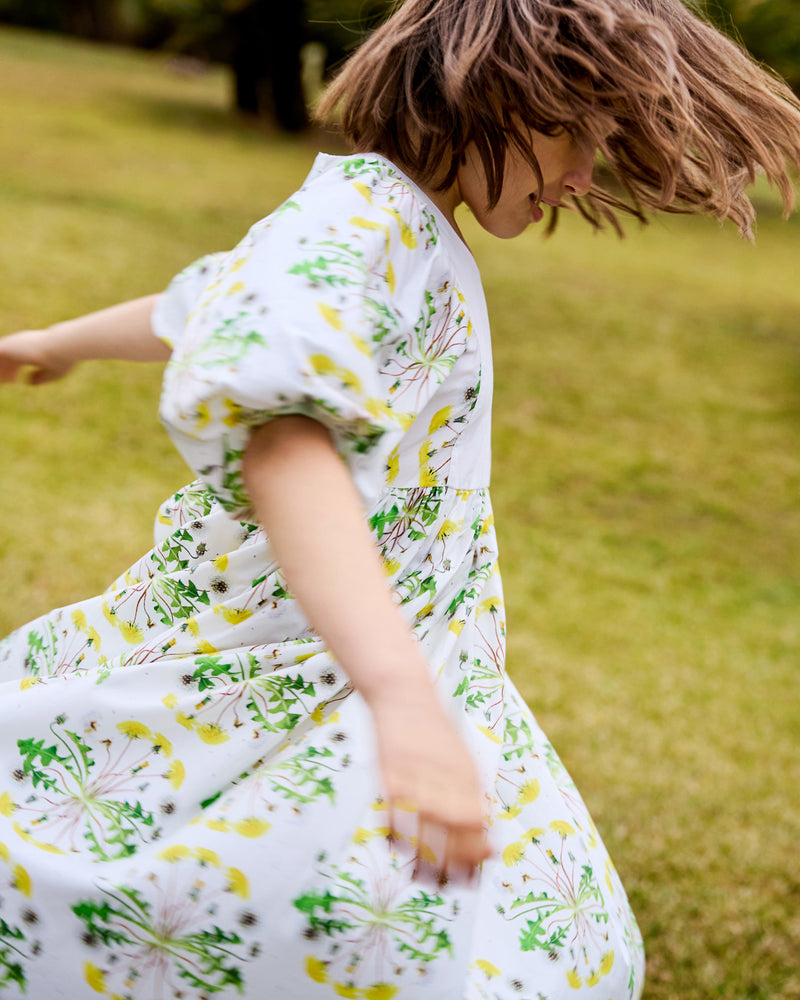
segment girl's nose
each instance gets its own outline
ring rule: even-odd
[[[564,175],[563,184],[565,193],[577,196],[587,195],[592,186],[595,155],[595,150],[593,149],[580,150],[575,162]]]

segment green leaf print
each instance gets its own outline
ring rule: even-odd
[[[198,657],[192,679],[206,695],[191,718],[196,723],[208,722],[212,716],[214,726],[221,726],[225,715],[233,712],[235,725],[240,723],[239,709],[246,709],[252,722],[271,732],[290,731],[311,711],[304,700],[316,698],[314,683],[305,681],[301,675],[290,675],[277,672],[263,673],[263,665],[254,654],[248,654],[225,657],[219,654]]]
[[[26,979],[23,966],[19,960],[23,955],[18,946],[25,941],[25,935],[20,928],[10,926],[4,919],[0,918],[0,988],[14,984],[24,992],[26,985]]]
[[[524,951],[543,950],[549,952],[554,950],[563,944],[567,935],[567,928],[563,926],[556,928],[548,937],[548,931],[544,924],[550,914],[543,913],[534,921],[528,920],[525,929],[521,930],[519,939],[520,949]]]
[[[198,360],[204,368],[212,368],[218,366],[226,366],[243,361],[254,346],[266,346],[267,340],[261,332],[255,329],[246,329],[252,321],[252,315],[246,311],[241,311],[236,315],[222,320],[219,326],[211,332],[194,352],[188,353],[184,360],[187,365]]]
[[[318,914],[330,914],[333,908],[340,900],[329,892],[321,893],[312,891],[298,897],[294,902],[296,908],[307,915],[309,929],[314,932],[319,932],[331,937],[334,933],[348,930],[351,925],[345,920],[335,920]]]
[[[23,757],[23,772],[26,776],[30,776],[34,787],[40,786],[47,790],[56,787],[58,781],[42,768],[36,768],[36,762],[38,758],[45,767],[53,762],[68,760],[58,754],[58,748],[54,745],[44,749],[44,738],[36,741],[32,738],[25,740],[18,740],[18,746],[20,753]]]
[[[375,160],[368,160],[363,157],[356,157],[345,161],[341,164],[345,177],[351,180],[361,176],[372,174],[380,177],[386,169],[385,165]],[[397,176],[394,171],[387,171],[389,176]]]
[[[107,741],[105,762],[97,763],[94,749],[77,733],[62,728],[57,719],[49,728],[56,741],[46,746],[45,739],[19,739],[17,745],[22,761],[21,773],[30,780],[35,793],[17,806],[18,814],[32,813],[31,827],[35,827],[37,839],[46,836],[72,850],[80,849],[74,839],[81,835],[91,853],[104,860],[130,856],[145,837],[144,831],[154,829],[154,815],[143,808],[136,795],[141,783],[140,773],[155,750],[149,744],[143,750],[134,746],[134,739],[125,739],[123,751],[111,753],[112,741]]]
[[[408,880],[408,874],[393,865],[380,865],[364,855],[350,860],[364,870],[364,877],[335,865],[324,865],[319,874],[325,883],[308,889],[294,900],[294,905],[306,918],[308,939],[320,941],[316,952],[324,962],[331,981],[341,979],[341,984],[352,986],[382,981],[388,970],[403,966],[415,976],[440,955],[452,953],[452,944],[447,926],[454,914],[441,895],[413,889]]]
[[[434,575],[423,576],[421,571],[417,570],[407,575],[397,582],[396,589],[402,594],[401,603],[405,604],[426,594],[432,600],[436,595],[436,579]]]
[[[103,891],[105,900],[82,900],[72,908],[74,914],[85,926],[89,936],[127,959],[124,969],[115,969],[116,974],[125,977],[126,983],[141,981],[146,990],[148,977],[154,977],[159,986],[170,985],[177,987],[176,978],[201,992],[193,995],[198,997],[207,993],[218,993],[232,986],[240,995],[245,985],[241,967],[246,960],[242,954],[243,938],[238,932],[224,929],[217,924],[197,929],[197,916],[205,910],[191,900],[177,896],[159,906],[152,905],[139,890],[124,886],[115,886]]]
[[[45,631],[41,632],[31,628],[27,633],[28,651],[25,661],[26,668],[31,675],[38,676],[55,674],[57,667],[57,658],[58,642],[55,628],[52,621],[48,620],[44,623]]]
[[[323,284],[335,288],[358,286],[363,284],[365,266],[363,253],[355,250],[346,244],[329,241],[322,241],[315,244],[313,249],[318,251],[326,247],[315,259],[305,261],[294,265],[287,272],[291,274],[306,277],[313,286]]]
[[[514,757],[520,758],[529,756],[533,749],[533,739],[530,726],[525,717],[521,715],[518,722],[508,714],[505,718],[503,741],[504,750],[503,757],[506,761],[511,761]]]
[[[335,800],[335,789],[331,776],[339,771],[339,766],[331,766],[330,762],[336,757],[329,747],[318,748],[312,746],[298,754],[276,765],[274,773],[268,768],[260,772],[268,777],[273,790],[287,799],[306,804],[325,796],[333,804]]]

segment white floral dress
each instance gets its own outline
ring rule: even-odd
[[[262,1000],[540,1000],[576,996],[630,1000],[641,993],[643,958],[640,937],[616,873],[571,779],[504,671],[504,615],[489,494],[492,358],[484,300],[474,261],[449,225],[396,168],[372,156],[320,157],[303,188],[227,253],[205,258],[177,277],[156,306],[154,331],[175,347],[163,384],[162,419],[199,479],[165,503],[157,515],[155,547],[100,596],[52,612],[0,642],[0,712],[0,995],[6,999],[204,1000],[213,996]],[[263,531],[253,524],[240,463],[250,428],[287,412],[308,414],[326,423],[353,475],[394,593],[485,780],[495,855],[470,884],[432,885],[412,879],[414,845],[388,839],[370,714],[288,591]]]

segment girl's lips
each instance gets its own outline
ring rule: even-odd
[[[540,222],[544,216],[543,206],[554,208],[561,207],[559,202],[551,199],[544,198],[540,199],[538,205],[535,198],[532,194],[530,197],[531,213],[531,218],[534,223]]]

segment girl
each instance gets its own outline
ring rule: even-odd
[[[643,973],[642,942],[615,870],[571,780],[504,671],[502,602],[489,497],[490,341],[479,277],[454,215],[463,202],[489,232],[508,238],[543,220],[543,206],[573,206],[595,225],[614,220],[614,209],[707,212],[750,231],[753,211],[743,189],[762,170],[792,204],[786,163],[800,164],[800,109],[788,90],[674,0],[408,0],[348,63],[324,102],[324,114],[338,106],[354,155],[319,158],[303,187],[230,252],[204,258],[177,277],[166,292],[44,330],[15,334],[0,344],[0,377],[10,382],[28,364],[36,384],[60,377],[82,358],[167,359],[161,417],[199,479],[168,500],[157,514],[155,547],[99,596],[56,611],[20,629],[0,645],[3,696],[0,860],[4,869],[0,979],[4,997],[204,998],[475,1000],[640,996]],[[597,147],[627,193],[627,203],[592,182]]]

